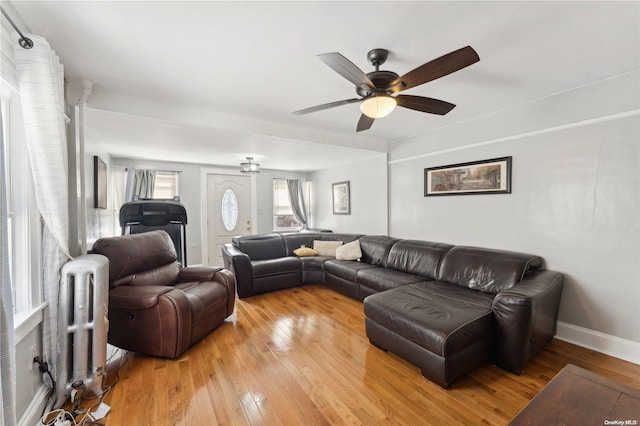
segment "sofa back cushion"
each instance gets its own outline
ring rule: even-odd
[[[436,279],[439,266],[444,255],[453,246],[448,244],[424,241],[412,240],[400,240],[393,245],[388,255],[387,268],[391,268],[397,270],[426,277],[433,280]]]
[[[168,233],[164,231],[159,230],[149,232],[113,237],[101,238],[95,242],[90,252],[106,256],[109,260],[109,280],[111,288],[123,285],[170,285],[176,281],[180,269],[180,265],[176,262],[177,256],[174,245]]]
[[[394,243],[400,240],[386,236],[362,236],[359,240],[362,253],[361,261],[367,263],[378,266],[386,267],[387,259],[390,250]]]
[[[293,251],[303,246],[313,248],[313,243],[314,239],[320,238],[319,233],[303,232],[293,233],[281,234],[285,245],[285,251],[287,256],[294,256],[295,254]]]
[[[336,257],[336,252],[337,248],[343,245],[343,241],[332,241],[314,240],[313,245],[313,249],[321,256]]]
[[[181,268],[180,263],[176,261],[171,263],[160,266],[156,268],[133,274],[124,276],[112,282],[112,288],[114,288],[126,285],[131,286],[169,286],[175,284]]]
[[[538,256],[521,253],[473,247],[455,246],[446,253],[442,261],[437,280],[450,282],[462,286],[488,293],[494,294],[512,287],[521,280],[529,272],[542,266],[543,260]]]
[[[288,256],[294,256],[293,250],[300,248],[303,245],[312,248],[314,247],[314,241],[341,241],[346,244],[346,243],[357,240],[362,235],[358,234],[341,234],[326,232],[321,233],[319,232],[300,232],[296,233],[291,233],[281,234],[284,241],[286,254]]]
[[[238,237],[233,237],[232,242],[239,250],[248,255],[251,260],[263,260],[279,258],[286,256],[285,248],[282,236],[278,234],[267,234],[263,235],[254,235]]]

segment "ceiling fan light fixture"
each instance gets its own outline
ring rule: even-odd
[[[260,173],[260,164],[258,163],[252,163],[253,157],[247,157],[245,158],[249,161],[248,162],[244,162],[240,164],[240,171],[243,173]]]
[[[397,102],[395,98],[387,95],[378,95],[367,98],[360,105],[361,112],[367,116],[376,119],[384,117],[390,114],[395,109]]]

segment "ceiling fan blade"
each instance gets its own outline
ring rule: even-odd
[[[395,97],[398,106],[423,112],[441,115],[444,115],[451,111],[456,105],[452,104],[448,102],[432,98],[409,95],[399,95]]]
[[[328,66],[342,76],[357,86],[366,85],[371,89],[375,89],[375,86],[363,71],[341,54],[336,52],[328,53],[317,55],[319,59],[323,61]]]
[[[476,51],[470,47],[470,45],[442,56],[426,63],[405,74],[392,82],[390,86],[393,93],[411,88],[442,77],[462,69],[475,63],[480,60]]]
[[[357,132],[368,130],[372,125],[375,120],[376,119],[366,116],[368,115],[362,114],[358,122],[357,127]]]
[[[296,115],[301,115],[315,112],[348,104],[357,102],[362,100],[359,98],[354,98],[350,99],[337,101],[315,106],[299,110],[292,113]]]

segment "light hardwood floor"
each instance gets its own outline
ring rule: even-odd
[[[124,356],[125,362],[119,370],[119,381],[104,400],[112,409],[103,421],[107,426],[130,425],[327,425],[331,424],[396,425],[504,425],[567,364],[571,363],[640,389],[640,366],[554,339],[527,367],[523,375],[517,376],[490,365],[485,365],[455,382],[449,390],[444,390],[421,376],[419,369],[392,354],[373,347],[365,336],[362,304],[322,286],[309,285],[237,300],[235,315],[175,361],[129,353]],[[112,361],[107,385],[116,381],[115,367],[118,363]]]

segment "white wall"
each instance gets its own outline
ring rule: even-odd
[[[313,172],[311,176],[313,192],[312,203],[313,227],[329,229],[337,232],[387,235],[388,206],[387,175],[387,157],[385,153],[375,158],[346,166]],[[334,215],[332,207],[332,183],[350,181],[351,203],[351,215]]]
[[[582,330],[584,336],[602,333],[608,337],[619,338],[637,349],[640,341],[640,323],[636,317],[640,302],[640,134],[640,71],[632,72],[443,129],[410,141],[395,144],[391,147],[389,168],[390,186],[390,235],[529,252],[543,256],[548,269],[564,272],[566,279],[558,319],[570,329]],[[423,197],[423,168],[503,156],[513,156],[512,194]]]

